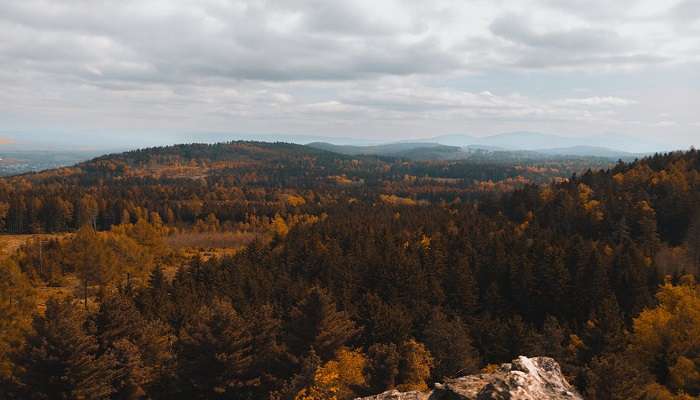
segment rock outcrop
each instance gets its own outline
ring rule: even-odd
[[[435,385],[434,391],[424,393],[418,392],[401,392],[394,390],[377,395],[364,398],[359,400],[531,400],[584,400],[565,379],[557,362],[551,358],[543,357],[529,358],[522,356],[509,363],[503,364],[493,372],[467,376],[447,380],[443,383]]]

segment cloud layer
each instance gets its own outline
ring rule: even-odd
[[[680,142],[693,141],[697,121],[689,103],[698,103],[697,74],[700,50],[700,11],[695,0],[668,2],[622,0],[618,2],[538,0],[534,2],[498,1],[424,1],[224,0],[125,0],[121,1],[57,0],[6,0],[0,3],[0,94],[0,130],[15,132],[34,132],[44,130],[96,132],[191,132],[202,131],[315,133],[364,136],[428,136],[448,132],[491,133],[509,129],[533,129],[568,134],[613,131],[654,136],[660,121],[673,121],[662,128]]]

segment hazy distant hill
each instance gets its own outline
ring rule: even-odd
[[[537,153],[548,155],[570,156],[587,157],[599,157],[615,159],[631,159],[643,156],[643,154],[626,152],[610,149],[605,147],[591,146],[582,146],[576,146],[561,148],[553,148],[536,150]]]
[[[550,159],[555,158],[560,159],[569,157],[584,158],[598,158],[614,160],[632,160],[640,155],[631,153],[595,146],[578,146],[537,149],[508,149],[500,146],[490,145],[470,145],[462,147],[444,145],[436,143],[425,142],[409,143],[405,142],[372,146],[344,146],[321,142],[307,144],[310,147],[347,155],[372,155],[394,157],[415,160],[448,160],[471,159],[502,161]]]
[[[310,147],[347,155],[368,155],[387,156],[417,160],[442,160],[461,159],[466,157],[461,148],[456,146],[447,146],[435,143],[396,143],[372,146],[345,146],[322,142],[316,142],[306,145]]]
[[[492,150],[526,150],[531,151],[554,150],[546,153],[555,154],[563,154],[558,150],[567,149],[579,149],[574,155],[599,156],[610,157],[616,152],[622,154],[635,154],[661,152],[677,149],[664,144],[620,134],[595,135],[582,137],[571,137],[535,132],[511,132],[495,135],[478,137],[458,134],[442,135],[413,141],[474,148],[482,148]],[[581,151],[588,147],[588,151]]]

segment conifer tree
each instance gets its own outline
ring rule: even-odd
[[[354,323],[345,312],[337,310],[335,302],[331,298],[324,290],[318,287],[313,287],[302,300],[297,303],[290,312],[289,339],[290,348],[295,356],[303,355],[308,348],[313,347],[322,360],[329,360],[339,348],[345,344],[359,332]]]
[[[290,357],[285,346],[280,342],[281,330],[281,321],[275,315],[273,306],[268,305],[255,307],[245,316],[252,336],[251,349],[253,357],[253,361],[251,366],[252,374],[260,377],[262,387],[266,387],[268,391],[280,385],[283,378],[289,374],[290,370],[288,366],[289,365]],[[258,393],[259,398],[264,394]]]
[[[143,325],[143,319],[134,304],[132,299],[126,295],[121,293],[117,293],[106,298],[100,303],[100,307],[94,318],[97,334],[98,341],[103,352],[119,340],[124,339],[133,339],[141,334],[141,328]]]
[[[611,278],[617,299],[624,313],[630,318],[638,314],[642,309],[651,304],[652,298],[648,285],[650,280],[651,270],[646,264],[645,259],[642,253],[639,249],[631,240],[627,240],[617,247],[611,271]]]
[[[479,289],[471,267],[468,262],[467,257],[462,257],[455,263],[449,266],[445,284],[447,288],[447,294],[446,298],[449,306],[460,315],[464,317],[472,316],[476,313],[479,300]]]
[[[378,343],[371,346],[368,351],[370,363],[370,379],[369,384],[373,393],[380,393],[395,388],[399,372],[400,355],[396,344],[391,343],[387,344]]]
[[[252,350],[252,338],[244,321],[227,301],[215,300],[210,307],[203,306],[195,317],[186,325],[181,333],[178,352],[179,358],[179,376],[184,385],[187,395],[193,398],[240,398],[236,394],[242,394],[252,386],[257,385],[257,377],[252,374],[251,367],[253,363]]]
[[[639,368],[633,360],[633,356],[621,353],[607,353],[593,359],[586,373],[586,381],[585,394],[587,399],[594,400],[612,400],[643,399],[657,399],[657,397],[651,396],[645,396],[645,382],[648,378],[647,374]]]
[[[47,303],[45,315],[34,317],[34,332],[27,337],[27,346],[18,354],[17,363],[22,372],[20,378],[27,399],[109,399],[113,391],[112,382],[116,375],[115,361],[111,355],[97,355],[98,345],[96,338],[88,334],[83,327],[85,320],[83,316],[70,301],[60,301],[51,298]]]
[[[454,377],[476,372],[480,365],[479,357],[472,345],[469,333],[459,317],[450,319],[443,312],[435,312],[424,333],[426,345],[434,359],[435,368],[432,372],[434,378],[439,379],[446,377]]]
[[[172,306],[169,293],[170,286],[164,275],[162,267],[158,266],[151,272],[147,287],[140,292],[136,300],[140,310],[146,319],[157,319],[168,320],[170,316]]]

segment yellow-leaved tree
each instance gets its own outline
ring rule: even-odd
[[[634,321],[634,329],[629,354],[640,363],[654,381],[646,387],[646,399],[685,399],[700,395],[700,289],[692,276],[684,276],[680,285],[664,284],[656,295],[659,302],[657,307],[643,311]]]
[[[367,383],[365,372],[367,365],[367,359],[363,352],[359,350],[353,350],[343,347],[337,352],[335,357],[321,366],[315,371],[313,383],[308,387],[303,389],[295,396],[295,400],[338,400],[353,399],[358,395],[358,391],[366,387]]]

